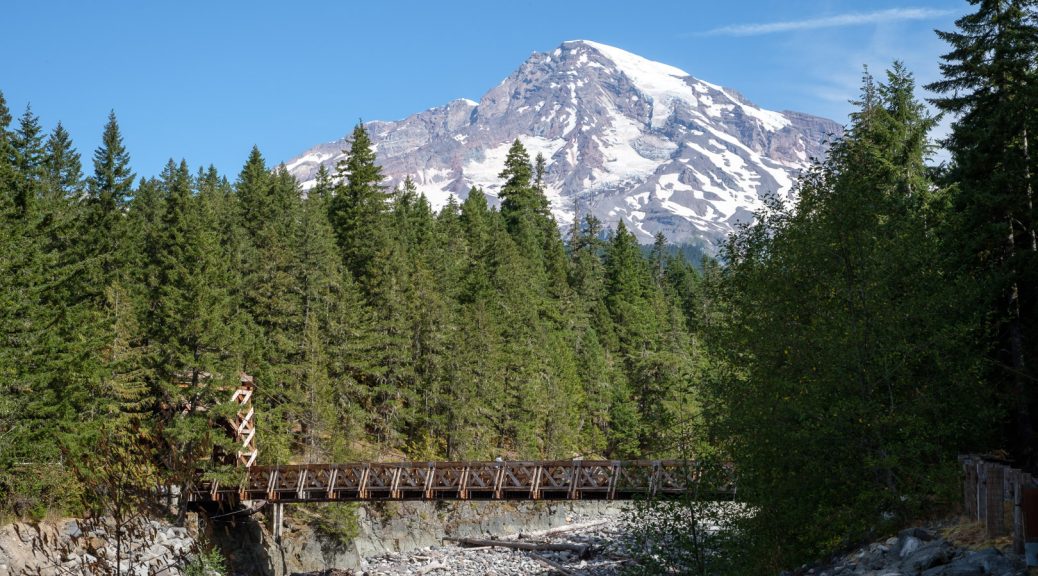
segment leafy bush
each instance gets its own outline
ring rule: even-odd
[[[625,511],[625,524],[630,546],[629,553],[634,562],[626,567],[625,573],[630,575],[685,574],[700,576],[728,573],[733,555],[729,553],[732,540],[731,527],[734,519],[744,511],[741,506],[720,493],[730,486],[729,471],[725,466],[709,462],[697,462],[695,467],[688,470],[690,476],[694,473],[699,479],[695,490],[679,499],[646,499],[633,501]]]
[[[201,552],[190,561],[185,568],[184,576],[225,576],[227,571],[223,557],[217,549],[214,547],[206,551]]]

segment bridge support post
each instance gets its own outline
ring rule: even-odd
[[[272,503],[272,515],[271,513],[272,524],[271,531],[273,535],[275,542],[280,542],[283,528],[283,517],[284,503]]]

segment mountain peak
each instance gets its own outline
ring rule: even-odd
[[[823,154],[827,140],[841,129],[836,123],[804,114],[772,112],[757,107],[736,92],[696,79],[681,69],[588,39],[564,42],[549,53],[535,53],[501,83],[487,91],[477,103],[462,98],[396,122],[368,123],[379,162],[390,187],[410,176],[435,207],[444,205],[451,196],[464,198],[472,186],[479,186],[494,201],[501,184],[498,178],[510,143],[518,137],[532,157],[542,153],[547,162],[545,191],[559,224],[569,226],[580,214],[591,213],[611,227],[622,220],[644,243],[661,231],[672,241],[717,246],[739,223],[748,221],[767,195],[788,196],[797,173]],[[340,141],[315,147],[285,165],[308,187],[320,163],[333,167],[348,144]]]
[[[629,75],[646,76],[667,76],[679,78],[692,77],[689,73],[676,67],[648,59],[638,55],[619,48],[589,40],[580,39],[563,42],[558,50],[579,48],[583,47],[590,48],[612,62],[622,71]]]

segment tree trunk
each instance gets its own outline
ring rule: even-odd
[[[1016,247],[1013,216],[1008,217],[1009,231],[1006,241],[1006,258],[1010,264],[1009,277],[1013,280],[1007,290],[1007,311],[1009,320],[1006,327],[1011,368],[1013,372],[1012,404],[1017,450],[1019,454],[1029,466],[1033,457],[1033,448],[1034,430],[1031,420],[1024,347],[1024,338],[1020,307],[1018,274],[1014,260]]]

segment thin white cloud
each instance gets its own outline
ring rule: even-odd
[[[862,12],[839,14],[830,16],[792,21],[744,24],[723,26],[699,34],[705,36],[749,36],[825,28],[833,28],[864,25],[907,20],[923,20],[944,17],[957,11],[925,8],[896,8],[871,12]]]

